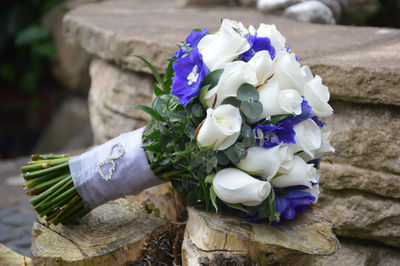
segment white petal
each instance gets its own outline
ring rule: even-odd
[[[255,146],[257,147],[252,147],[247,150],[247,156],[239,162],[236,166],[242,170],[249,173],[259,176],[264,180],[269,180],[277,173],[280,166],[281,160],[279,146],[276,146],[268,149],[261,147]]]
[[[250,206],[255,206],[259,204],[267,198],[271,190],[270,182],[262,181],[258,180],[243,172],[237,169],[233,168],[225,168],[225,169],[218,171],[213,180],[213,187],[217,197],[226,202],[231,203],[239,203]]]
[[[293,163],[292,167],[290,169],[287,174],[284,174],[272,179],[271,183],[273,187],[284,187],[302,185],[309,187],[312,187],[311,180],[314,180],[316,173],[316,169],[310,164],[308,164],[302,159],[298,156],[294,156]]]
[[[295,135],[295,139],[296,143],[292,145],[294,154],[302,150],[305,154],[305,159],[310,160],[315,158],[315,151],[319,149],[322,143],[321,134],[321,130],[315,122],[311,119],[307,119],[294,126]]]

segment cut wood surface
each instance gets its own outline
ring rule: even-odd
[[[338,241],[332,231],[332,226],[319,212],[311,210],[303,215],[299,215],[294,221],[275,226],[262,223],[250,223],[243,219],[228,214],[218,215],[212,212],[207,213],[203,211],[190,207],[188,213],[189,217],[187,222],[182,249],[182,265],[233,265],[254,265],[258,264],[265,265],[312,265],[313,255],[330,255],[336,252],[339,246]]]
[[[2,244],[0,244],[0,265],[9,266],[31,266],[32,264],[31,258],[27,257],[26,257],[15,252],[11,249],[7,247]]]
[[[145,207],[138,201],[125,199],[120,199],[100,206],[92,211],[82,219],[71,225],[52,225],[48,226],[42,221],[35,222],[33,227],[32,260],[35,265],[142,265],[153,265],[161,262],[169,264],[174,261],[176,250],[176,234],[180,227],[175,226],[147,211]]]

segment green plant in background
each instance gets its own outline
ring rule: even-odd
[[[43,0],[9,1],[6,0],[0,4],[1,8],[0,15],[0,30],[1,34],[0,43],[0,53],[1,57],[0,66],[0,79],[4,82],[10,84],[14,84],[26,91],[34,91],[36,88],[40,79],[48,73],[48,62],[54,59],[55,54],[50,32],[40,24],[45,14],[49,12],[60,0]]]

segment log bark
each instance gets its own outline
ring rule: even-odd
[[[31,258],[21,255],[11,249],[7,247],[2,244],[0,244],[0,265],[15,266],[31,266],[32,264]]]
[[[186,226],[182,248],[182,265],[312,265],[314,255],[330,255],[336,252],[339,245],[338,240],[332,232],[332,226],[321,213],[313,210],[299,216],[295,220],[279,225],[270,225],[263,223],[250,223],[243,219],[227,214],[219,215],[211,212],[207,213],[201,210],[190,207],[188,213],[189,217]]]
[[[175,257],[179,256],[177,249],[179,232],[183,230],[182,226],[174,225],[148,211],[139,201],[125,199],[120,199],[103,205],[93,210],[87,215],[73,224],[66,225],[48,226],[41,220],[33,224],[32,260],[35,265],[140,265],[153,265],[160,262],[170,264],[174,262]]]

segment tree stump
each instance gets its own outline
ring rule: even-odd
[[[15,252],[2,244],[0,244],[0,265],[15,266],[31,266],[32,264],[31,258],[27,257],[24,256]]]
[[[172,186],[170,182],[166,182],[157,186],[152,187],[145,190],[139,194],[135,196],[127,196],[127,198],[136,200],[144,203],[149,210],[153,211],[156,215],[165,219],[173,223],[180,223],[184,222],[187,218],[187,213],[183,195],[175,190]]]
[[[74,224],[64,225],[48,226],[41,220],[33,224],[32,260],[35,265],[119,265],[152,265],[162,262],[169,265],[175,262],[180,256],[177,246],[177,236],[183,230],[181,226],[174,225],[148,211],[139,201],[125,199],[121,199],[99,206]]]
[[[317,211],[311,210],[292,221],[278,225],[270,225],[263,223],[249,223],[244,219],[227,214],[219,215],[212,212],[207,213],[201,210],[190,207],[188,211],[188,220],[186,226],[182,248],[182,265],[308,265],[312,265],[314,255],[330,255],[336,252],[339,245],[338,240],[332,232],[332,225]]]

